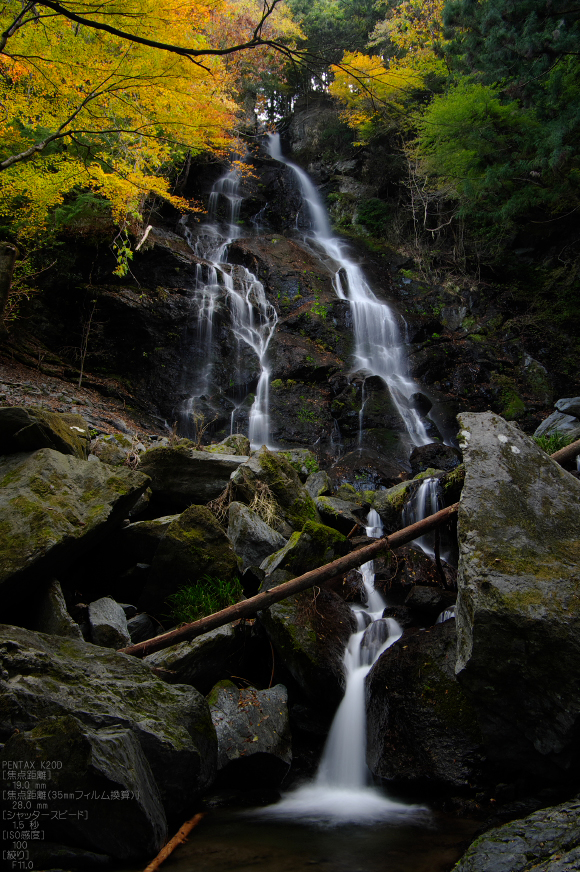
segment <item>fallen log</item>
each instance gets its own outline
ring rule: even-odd
[[[573,460],[578,455],[580,455],[580,440],[577,440],[570,444],[550,455],[551,458],[560,464]]]
[[[457,512],[459,502],[388,536],[379,539],[374,542],[332,562],[215,613],[154,638],[120,649],[119,653],[141,656],[156,652],[179,642],[191,639],[238,619],[251,617],[257,612],[301,591],[322,583],[370,560],[383,550],[401,546],[437,527]]]
[[[204,813],[198,813],[191,819],[182,825],[177,833],[161,850],[157,856],[146,868],[143,872],[156,872],[167,857],[181,844],[187,841],[187,836],[192,829],[199,823],[204,816]]]

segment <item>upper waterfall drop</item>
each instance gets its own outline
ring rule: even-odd
[[[376,375],[387,385],[393,401],[404,423],[410,438],[416,447],[432,442],[418,413],[410,404],[410,397],[418,391],[417,385],[405,374],[405,358],[403,346],[395,316],[387,304],[378,300],[366,281],[361,268],[347,256],[345,244],[332,233],[326,210],[313,183],[304,171],[282,155],[279,134],[270,134],[268,151],[271,157],[287,166],[295,174],[309,215],[311,228],[308,236],[324,254],[334,272],[333,286],[338,297],[349,302],[352,311],[355,336],[355,368],[367,371],[369,375]]]
[[[213,363],[211,348],[214,315],[219,297],[224,295],[230,314],[230,326],[237,343],[249,347],[258,358],[260,371],[254,399],[249,416],[249,436],[252,448],[258,449],[264,444],[272,448],[270,437],[269,396],[270,373],[267,364],[267,350],[278,320],[276,309],[268,300],[263,285],[252,272],[242,265],[229,264],[228,247],[242,235],[238,223],[242,198],[239,192],[239,179],[236,170],[231,170],[215,182],[209,197],[208,222],[201,227],[196,239],[191,238],[184,223],[185,238],[198,257],[209,263],[206,267],[199,265],[193,302],[197,309],[197,356],[202,358],[195,376],[198,392],[183,403],[180,412],[185,430],[194,414],[196,400],[208,390]],[[225,201],[225,221],[219,221],[219,201]],[[234,432],[236,406],[231,414],[231,432]]]

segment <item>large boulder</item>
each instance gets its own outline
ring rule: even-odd
[[[460,415],[466,475],[459,510],[460,563],[458,577],[457,625],[458,641],[457,678],[475,706],[489,754],[503,770],[504,778],[512,774],[556,780],[579,771],[580,753],[577,738],[580,721],[580,577],[577,560],[580,553],[580,482],[558,465],[515,426],[490,413]]]
[[[152,499],[160,512],[172,513],[181,512],[192,504],[204,504],[220,495],[228,484],[231,475],[247,458],[242,455],[232,455],[200,451],[181,446],[173,448],[167,447],[150,449],[141,456],[139,469],[151,477]]]
[[[580,867],[580,801],[575,799],[556,806],[542,809],[525,817],[489,830],[475,840],[454,868],[454,872],[519,872],[576,872]]]
[[[407,633],[395,644],[386,650],[373,667],[367,678],[367,761],[373,775],[387,779],[411,782],[427,782],[449,788],[465,787],[474,783],[481,774],[483,760],[481,736],[475,710],[464,694],[455,677],[456,638],[454,621],[450,620],[422,632]]]
[[[287,537],[295,530],[301,530],[307,521],[318,521],[319,519],[314,501],[300,480],[298,473],[285,457],[263,446],[248,460],[233,473],[231,480],[234,499],[249,504],[260,502],[271,503],[273,513],[277,518],[270,523],[280,534]]]
[[[95,728],[70,715],[43,719],[32,730],[13,734],[0,753],[1,764],[5,772],[11,764],[42,770],[43,766],[50,767],[58,760],[59,768],[50,768],[50,816],[41,823],[45,839],[105,853],[117,859],[130,860],[156,855],[167,839],[166,817],[155,780],[135,732],[120,724]],[[80,814],[71,814],[71,796],[75,798],[74,805]]]
[[[1,625],[0,632],[0,691],[3,700],[0,709],[0,742],[6,742],[16,730],[22,732],[32,730],[48,717],[74,716],[92,731],[121,726],[135,737],[149,765],[167,815],[177,815],[185,819],[195,799],[213,780],[216,764],[216,739],[205,698],[193,688],[183,685],[171,686],[153,675],[149,667],[135,658],[106,650],[84,642],[36,633],[21,628]]]
[[[286,688],[281,684],[265,690],[256,690],[253,686],[239,690],[231,681],[222,681],[214,687],[208,697],[212,719],[218,739],[218,781],[229,786],[242,787],[274,787],[280,784],[288,771],[292,760],[291,739],[288,713]]]
[[[457,467],[461,462],[461,454],[459,450],[452,446],[446,445],[440,442],[435,442],[425,445],[415,447],[410,456],[410,462],[413,475],[423,472],[430,468],[435,468],[441,470],[448,471]]]
[[[17,607],[27,596],[32,584],[70,563],[99,541],[115,522],[120,522],[147,487],[149,479],[140,472],[124,469],[114,469],[100,463],[91,463],[46,447],[32,454],[15,454],[0,459],[0,581],[6,618],[10,606]]]
[[[228,665],[243,645],[243,637],[235,631],[230,623],[192,639],[173,645],[144,657],[143,662],[149,666],[167,671],[172,681],[192,685],[202,693],[207,694],[216,682],[228,675]]]
[[[9,454],[35,451],[42,448],[50,448],[67,455],[72,455],[80,459],[86,459],[88,450],[89,437],[87,424],[83,417],[76,414],[52,412],[37,408],[5,407],[0,409],[0,454]]]
[[[242,503],[234,501],[229,505],[229,521],[227,534],[236,554],[242,560],[242,571],[251,566],[259,566],[265,558],[286,545],[286,539],[267,524],[253,511]]]
[[[139,604],[141,609],[155,613],[162,610],[167,597],[183,586],[194,584],[202,575],[227,580],[238,575],[238,562],[228,537],[208,507],[192,505],[170,524],[156,552],[146,584]]]
[[[245,436],[241,434],[232,434],[217,444],[208,446],[204,449],[213,454],[223,454],[231,456],[241,456],[245,458],[250,455],[250,440]]]

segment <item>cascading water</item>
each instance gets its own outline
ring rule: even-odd
[[[194,298],[198,323],[196,353],[200,361],[194,376],[189,375],[190,381],[195,381],[197,393],[183,403],[180,414],[183,429],[187,430],[195,410],[196,400],[208,391],[213,363],[211,346],[214,314],[220,296],[227,300],[231,321],[231,328],[238,345],[238,362],[240,346],[248,346],[258,358],[260,370],[255,396],[249,415],[249,436],[252,447],[257,448],[264,444],[270,445],[269,392],[270,375],[267,365],[267,350],[277,323],[276,309],[268,302],[262,283],[245,266],[228,264],[228,248],[232,242],[240,237],[238,221],[241,202],[238,175],[232,170],[214,184],[209,201],[209,219],[194,240],[183,223],[185,235],[189,245],[208,265],[199,265]],[[225,203],[225,222],[219,222],[218,214],[221,203]],[[236,406],[231,415],[231,432],[234,433]]]
[[[372,560],[360,567],[366,596],[366,605],[355,605],[351,607],[356,617],[357,629],[350,637],[344,659],[346,682],[345,694],[334,718],[315,780],[311,783],[289,794],[279,803],[262,810],[260,814],[277,817],[324,823],[369,823],[425,814],[425,809],[395,802],[371,785],[371,776],[366,764],[365,679],[372,666],[384,651],[401,637],[402,631],[395,619],[382,617],[386,603],[374,587],[374,567]],[[367,535],[377,538],[382,535],[382,522],[377,512],[371,510],[367,519]]]
[[[402,523],[403,527],[409,526],[431,515],[443,508],[438,478],[430,477],[423,480],[416,491],[403,508],[402,517]],[[414,545],[419,548],[432,559],[435,559],[435,546],[434,533],[428,533],[412,541]]]
[[[282,155],[279,134],[271,134],[269,142],[269,153],[271,157],[287,166],[294,174],[298,182],[309,217],[310,230],[307,236],[324,254],[334,272],[333,284],[338,297],[349,302],[353,317],[355,340],[355,369],[365,370],[370,375],[377,375],[386,385],[415,447],[432,442],[419,415],[409,402],[412,395],[418,391],[417,385],[405,374],[404,350],[395,317],[389,307],[377,299],[365,279],[360,267],[347,257],[344,243],[332,234],[327,214],[318,192],[305,172]]]

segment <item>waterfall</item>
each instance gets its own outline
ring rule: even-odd
[[[344,658],[346,684],[344,696],[334,718],[315,779],[312,783],[287,794],[279,803],[262,810],[260,814],[277,817],[324,823],[371,823],[382,820],[392,820],[424,813],[424,809],[395,802],[371,784],[371,775],[366,764],[366,736],[365,679],[372,666],[386,649],[400,638],[402,631],[395,619],[382,617],[386,603],[374,587],[374,568],[372,560],[360,567],[368,604],[351,606],[357,620],[357,629],[350,637]],[[379,538],[383,531],[381,519],[376,511],[371,510],[367,519],[366,535]]]
[[[367,283],[360,267],[347,257],[344,243],[332,234],[326,210],[316,189],[305,172],[282,155],[279,134],[271,134],[269,141],[269,155],[286,166],[295,174],[307,212],[310,229],[306,237],[321,249],[334,274],[333,285],[337,296],[350,304],[353,319],[355,338],[355,368],[380,377],[389,389],[393,401],[415,446],[427,444],[431,441],[417,411],[409,405],[411,396],[418,391],[418,387],[405,373],[405,360],[404,349],[394,314],[386,304],[378,300]]]
[[[269,393],[270,374],[267,364],[267,350],[278,320],[274,306],[268,302],[262,283],[245,266],[229,264],[228,250],[231,243],[240,237],[241,233],[238,222],[242,198],[239,193],[239,181],[236,171],[229,171],[213,185],[209,200],[208,219],[194,240],[184,221],[183,227],[186,240],[197,256],[207,262],[208,266],[198,265],[193,301],[198,323],[195,352],[200,364],[193,367],[195,374],[188,379],[196,385],[196,393],[182,404],[180,414],[183,430],[191,429],[191,421],[195,413],[196,400],[208,392],[213,365],[212,347],[213,319],[219,297],[225,298],[230,316],[230,325],[237,344],[236,369],[239,373],[240,347],[249,347],[258,359],[260,371],[254,401],[249,414],[249,437],[253,449],[265,444],[270,447]],[[230,432],[234,433],[236,405],[231,414]],[[225,205],[225,220],[220,222],[219,211]]]
[[[405,527],[424,519],[443,508],[438,478],[430,477],[423,480],[415,492],[404,506],[402,514],[402,525]],[[431,532],[415,539],[412,544],[419,548],[432,559],[435,559],[435,533]]]

